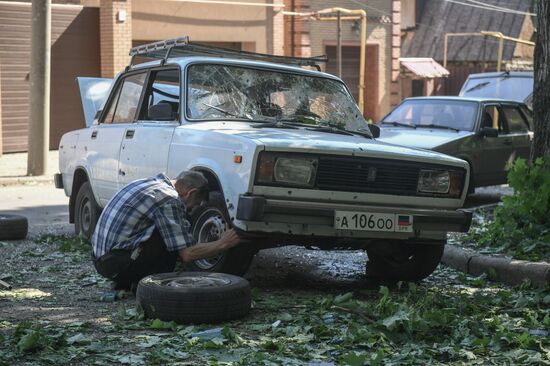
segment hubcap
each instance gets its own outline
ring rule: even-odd
[[[80,213],[81,222],[80,223],[82,231],[86,233],[89,232],[91,225],[91,202],[89,199],[85,199],[82,203]]]
[[[210,217],[201,225],[196,239],[198,243],[206,243],[218,240],[226,229],[226,223],[221,213],[217,210],[213,210]],[[218,255],[213,257],[197,260],[194,262],[201,270],[210,270],[216,266],[221,259],[223,255]]]

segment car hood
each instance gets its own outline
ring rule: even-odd
[[[375,140],[360,136],[353,136],[299,129],[267,128],[254,128],[249,123],[233,122],[228,123],[214,122],[195,123],[193,127],[253,140],[257,143],[265,146],[265,150],[282,151],[297,150],[301,152],[319,153],[319,152],[344,155],[368,156],[439,163],[446,163],[460,166],[464,165],[462,160],[435,152],[388,144],[379,139]]]
[[[460,139],[473,134],[471,131],[458,131],[423,128],[412,129],[410,128],[399,128],[389,127],[391,128],[382,127],[378,140],[384,142],[393,144],[425,149],[433,149],[437,147],[448,143],[455,140]]]

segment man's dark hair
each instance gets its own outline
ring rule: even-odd
[[[175,184],[176,188],[182,187],[188,189],[197,189],[197,198],[203,201],[207,201],[209,192],[208,187],[208,182],[202,173],[194,171],[184,171],[177,176]]]

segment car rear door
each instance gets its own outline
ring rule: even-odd
[[[515,104],[502,104],[502,108],[506,121],[508,127],[509,135],[512,139],[515,152],[515,158],[529,159],[530,155],[532,139],[532,133],[530,133],[530,125],[524,114],[521,110],[519,105]]]
[[[141,72],[128,74],[119,79],[113,90],[97,125],[93,126],[86,131],[87,147],[87,160],[90,165],[92,187],[99,199],[100,203],[103,207],[118,189],[118,161],[122,139],[128,126],[132,125],[136,118],[137,109],[146,77],[146,72]]]
[[[175,129],[179,124],[181,97],[180,68],[170,68],[154,69],[150,71],[143,99],[140,106],[137,120],[134,124],[126,126],[121,146],[118,171],[119,175],[119,188],[134,180],[155,175],[161,172],[166,173],[171,140]]]
[[[498,130],[498,137],[482,137],[480,144],[480,166],[476,168],[479,170],[476,175],[478,178],[477,185],[489,185],[502,184],[506,182],[506,169],[507,163],[515,158],[515,153],[512,136],[509,133],[504,115],[501,107],[499,103],[490,103],[484,105],[481,120],[481,128],[486,127],[492,127]]]

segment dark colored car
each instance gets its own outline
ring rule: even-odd
[[[532,143],[532,111],[523,103],[511,100],[457,97],[421,97],[406,99],[380,121],[381,134],[378,140],[394,144],[427,149],[451,155],[465,160],[470,164],[471,172],[470,191],[477,187],[506,183],[507,164],[519,157],[528,158]]]

